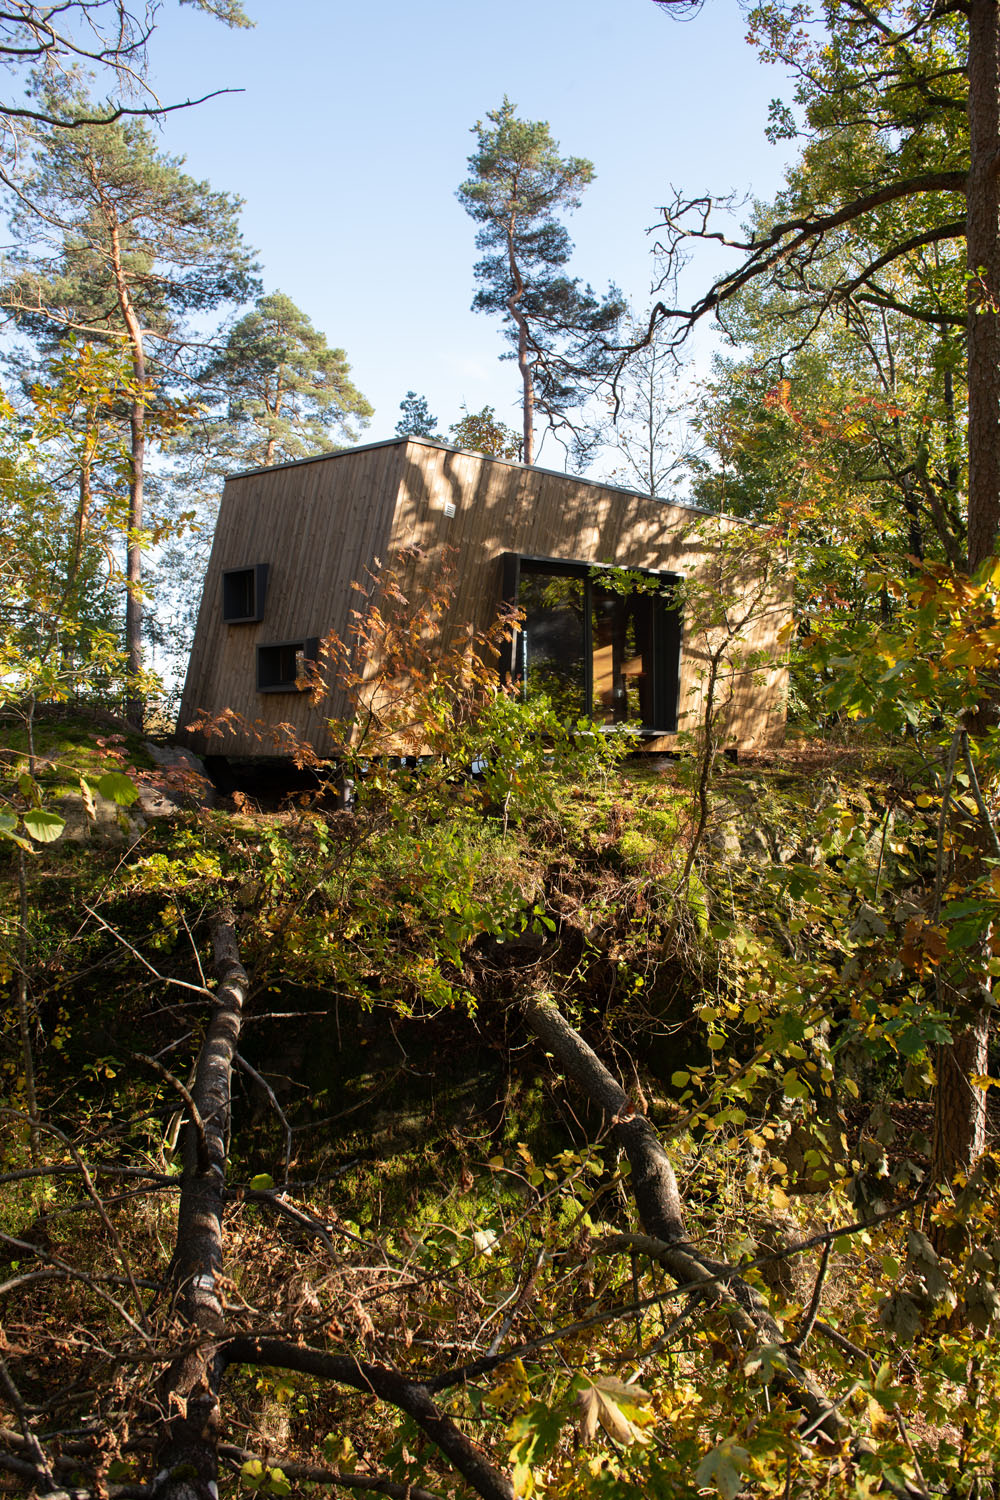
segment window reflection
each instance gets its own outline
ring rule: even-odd
[[[662,588],[663,575],[649,574],[650,588],[637,587],[620,590],[600,581],[587,566],[521,557],[517,561],[516,598],[525,620],[518,634],[515,668],[524,692],[545,692],[561,715],[571,720],[587,714],[606,727],[629,722],[646,730],[667,733],[676,730],[681,629],[678,612]]]
[[[521,579],[518,604],[525,611],[521,671],[525,686],[547,695],[560,713],[577,718],[586,711],[585,634],[585,578],[523,572]]]
[[[591,590],[593,714],[600,723],[611,724],[634,721],[647,725],[653,725],[653,599],[642,594],[622,595],[594,583]]]

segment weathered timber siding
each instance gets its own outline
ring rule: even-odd
[[[323,721],[344,711],[343,697],[335,693],[318,709],[302,694],[261,695],[256,692],[254,645],[348,630],[349,612],[362,597],[349,586],[362,579],[376,557],[399,572],[404,592],[415,601],[439,578],[443,554],[454,561],[456,590],[449,614],[454,627],[491,625],[500,599],[502,556],[507,552],[673,572],[711,585],[716,559],[711,536],[738,526],[686,508],[564,475],[448,449],[420,440],[399,441],[233,478],[227,482],[182,707],[182,728],[198,707],[216,714],[227,707],[261,727],[216,741],[189,735],[196,748],[240,755],[275,753],[267,732],[288,722],[322,756],[333,749]],[[730,718],[732,741],[743,746],[776,741],[783,733],[786,672],[779,664],[737,678]],[[221,571],[260,562],[271,564],[265,619],[257,625],[227,626],[221,623]],[[680,728],[695,728],[699,718],[706,643],[685,620],[681,658]],[[744,585],[758,617],[746,636],[746,646],[777,661],[776,638],[789,613],[788,600],[773,590],[760,607],[758,581],[748,575]],[[674,735],[642,742],[645,749],[669,749],[678,743]]]
[[[385,561],[402,459],[402,445],[384,445],[330,456],[322,461],[290,465],[231,478],[225,485],[178,722],[182,735],[199,710],[214,716],[227,709],[239,716],[242,728],[219,737],[187,733],[187,741],[204,752],[252,756],[289,753],[289,738],[279,726],[289,725],[296,736],[310,741],[321,754],[327,747],[326,720],[345,711],[343,694],[336,692],[321,705],[313,705],[308,694],[259,694],[256,690],[256,646],[336,633],[345,638],[360,595],[350,587],[353,580],[363,581],[375,558]],[[258,624],[228,625],[222,622],[222,572],[264,562],[270,566],[264,617]]]
[[[741,523],[716,520],[700,512],[568,476],[411,443],[407,447],[389,550],[392,556],[414,542],[427,555],[409,560],[402,576],[404,593],[416,595],[435,577],[442,547],[451,549],[458,565],[457,589],[451,615],[456,625],[489,626],[500,600],[502,556],[506,551],[577,561],[670,571],[710,583],[713,565],[712,537]],[[787,671],[777,665],[738,677],[729,721],[737,744],[771,744],[783,734]],[[685,625],[681,654],[680,729],[694,729],[701,715],[706,642]],[[775,637],[789,615],[788,601],[779,595],[763,606],[755,624],[746,632],[745,648],[779,659]],[[674,748],[676,735],[642,741],[649,751]],[[745,579],[747,600],[754,596],[754,578]],[[446,515],[444,507],[449,501],[457,510],[453,518]]]

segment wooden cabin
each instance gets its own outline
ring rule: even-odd
[[[574,716],[588,712],[602,725],[629,721],[641,730],[638,747],[662,752],[678,746],[678,731],[698,727],[710,652],[726,631],[737,636],[744,667],[726,676],[728,743],[738,748],[777,742],[783,734],[787,675],[777,642],[789,615],[788,588],[766,547],[745,547],[734,565],[731,548],[759,535],[746,525],[600,483],[453,448],[421,438],[402,438],[234,475],[225,485],[179,717],[180,736],[198,752],[250,757],[274,755],[286,724],[321,757],[334,752],[326,721],[346,713],[346,700],[334,681],[324,702],[305,690],[310,659],[325,671],[320,643],[331,630],[346,639],[360,595],[354,587],[380,565],[396,567],[404,594],[417,599],[438,578],[445,553],[454,560],[456,587],[449,607],[452,624],[487,629],[505,600],[525,612],[503,665],[526,692],[538,685],[555,694]],[[223,738],[187,729],[199,714],[218,715],[233,711]],[[741,573],[733,606],[720,608],[735,567]],[[678,609],[676,583],[693,585],[696,596]],[[609,569],[630,569],[631,589]]]

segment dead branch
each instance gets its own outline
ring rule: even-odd
[[[362,1490],[386,1495],[392,1500],[441,1500],[440,1496],[421,1487],[395,1481],[380,1475],[338,1471],[302,1464],[281,1464],[282,1472],[289,1481],[329,1485],[351,1490]],[[239,1466],[247,1462],[267,1462],[257,1454],[229,1444],[219,1444],[220,1456]]]
[[[711,197],[676,199],[673,205],[662,208],[663,222],[654,228],[666,231],[665,243],[656,246],[666,257],[668,269],[664,280],[669,280],[679,262],[680,247],[690,239],[709,240],[744,253],[743,265],[718,279],[703,296],[689,308],[668,307],[660,300],[651,311],[646,341],[650,341],[658,324],[671,319],[680,325],[671,347],[679,346],[702,317],[717,310],[756,279],[800,258],[813,259],[828,233],[858,221],[885,204],[928,193],[966,193],[967,173],[960,171],[941,171],[886,184],[829,211],[803,214],[775,224],[766,233],[746,239],[731,238],[708,227],[715,202]],[[882,260],[883,266],[912,248],[908,242]],[[933,238],[943,237],[936,230]]]
[[[630,1179],[640,1220],[646,1233],[664,1243],[658,1260],[677,1282],[695,1286],[704,1282],[705,1292],[722,1284],[733,1304],[727,1309],[734,1330],[756,1344],[781,1345],[785,1338],[759,1293],[732,1269],[707,1258],[687,1243],[682,1201],[673,1167],[650,1122],[636,1111],[621,1087],[582,1037],[572,1028],[551,1001],[532,997],[523,1002],[523,1012],[529,1028],[589,1099],[612,1118],[612,1136],[625,1151],[632,1168]],[[835,1442],[848,1436],[848,1425],[813,1377],[790,1357],[785,1384],[789,1397],[805,1410],[813,1424]]]
[[[483,1453],[433,1401],[427,1383],[410,1380],[390,1368],[348,1355],[338,1355],[278,1338],[243,1336],[230,1339],[217,1351],[226,1364],[237,1363],[281,1368],[333,1381],[377,1397],[409,1415],[483,1500],[514,1500],[515,1490],[509,1478],[493,1466]]]

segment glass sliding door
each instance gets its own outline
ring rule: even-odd
[[[580,717],[587,711],[586,654],[587,621],[586,582],[582,577],[524,571],[517,602],[525,612],[521,653],[521,677],[526,689],[529,683],[532,691],[545,693],[560,713],[570,717]]]
[[[598,722],[610,725],[629,721],[646,726],[654,725],[654,649],[653,616],[655,601],[648,593],[623,595],[591,582],[592,676],[591,711]]]
[[[544,692],[568,719],[590,714],[601,725],[632,723],[648,734],[676,731],[681,630],[679,616],[669,597],[670,575],[647,573],[638,588],[616,588],[601,581],[601,570],[584,565],[508,554],[505,564],[508,596],[524,613],[524,622],[517,636],[513,670],[524,692]]]

